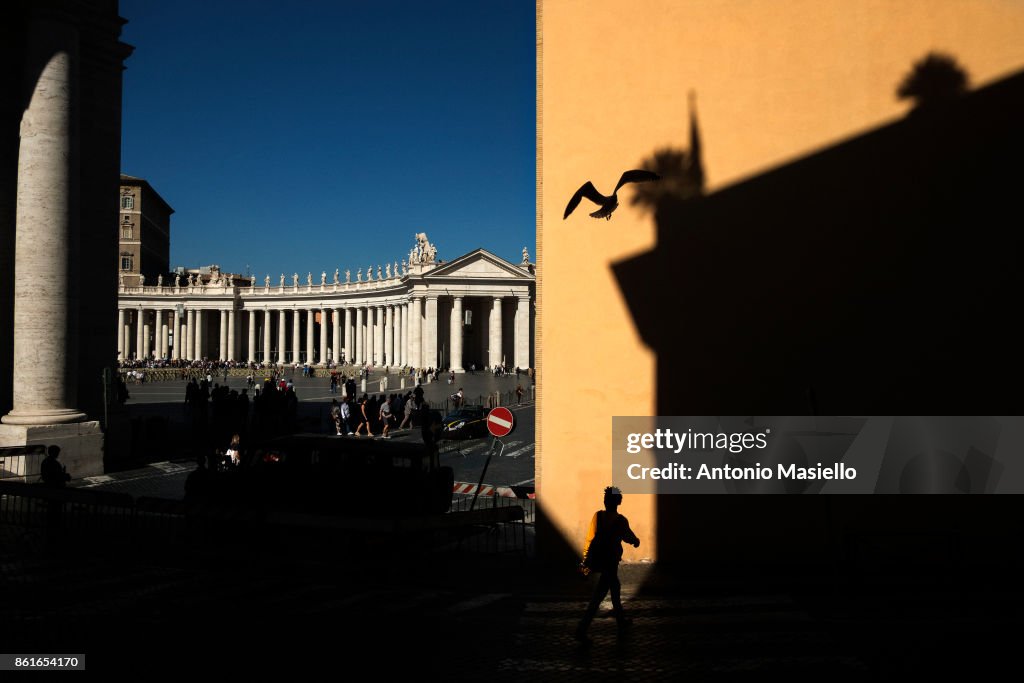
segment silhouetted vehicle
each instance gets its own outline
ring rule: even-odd
[[[472,405],[457,409],[445,416],[442,420],[441,438],[454,439],[486,436],[488,432],[486,424],[487,411],[482,406]]]
[[[284,509],[307,513],[378,517],[442,514],[449,510],[454,482],[453,469],[439,466],[438,454],[418,440],[408,441],[329,436],[320,434],[297,434],[272,440],[251,451],[239,467],[225,473],[218,473],[203,490],[189,497],[217,502],[234,503],[266,509]]]

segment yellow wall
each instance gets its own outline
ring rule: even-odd
[[[976,87],[1024,68],[1024,3],[1011,0],[611,0],[545,0],[538,3],[538,147],[539,347],[538,492],[547,513],[570,542],[578,546],[592,512],[601,505],[601,489],[611,483],[611,415],[655,415],[654,358],[639,339],[609,267],[611,263],[654,246],[653,218],[630,205],[631,189],[620,192],[620,207],[609,221],[591,219],[588,200],[565,222],[561,217],[570,196],[589,178],[600,191],[609,192],[623,170],[636,167],[659,147],[688,147],[687,92],[696,91],[709,192],[904,115],[910,106],[896,99],[894,90],[915,61],[934,49],[955,56]],[[627,548],[627,561],[656,557],[653,496],[630,496],[622,507],[642,541],[639,551]],[[665,315],[675,314],[670,291],[664,298]]]

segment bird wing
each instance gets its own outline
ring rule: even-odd
[[[570,200],[564,213],[563,220],[568,217],[579,204],[582,198],[585,197],[597,204],[602,205],[609,199],[599,193],[589,180],[584,185],[579,188]]]
[[[625,184],[629,183],[638,182],[653,181],[660,180],[661,176],[654,172],[643,170],[630,170],[623,173],[618,183],[615,188],[615,192]]]

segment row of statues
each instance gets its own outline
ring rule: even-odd
[[[410,266],[433,264],[437,261],[437,251],[435,246],[429,242],[426,233],[417,233],[415,237],[416,245],[410,252],[408,262],[387,264],[383,267],[376,265],[376,281],[407,276]],[[230,283],[230,278],[222,275],[218,266],[211,266],[208,285],[215,286]],[[201,276],[190,273],[187,276],[187,287],[208,286]],[[366,282],[374,281],[374,270],[372,266],[366,268]],[[528,248],[524,247],[522,251],[523,265],[530,263]],[[340,270],[336,268],[333,275],[333,285],[340,285]],[[327,271],[322,271],[319,285],[324,288],[327,284]],[[174,274],[174,288],[182,287],[181,274]],[[295,272],[292,276],[292,286],[297,289],[299,285],[299,275]],[[363,268],[356,272],[356,282],[363,282]],[[351,283],[351,270],[345,269],[345,284]],[[313,277],[310,271],[306,279],[307,286],[313,288]],[[125,272],[119,274],[119,286],[125,287]],[[163,287],[163,274],[157,276],[157,287]],[[264,279],[264,287],[270,288],[270,278],[269,273]],[[145,275],[139,274],[139,286],[145,286]],[[280,287],[285,288],[285,274],[280,275]],[[250,287],[255,288],[256,278],[252,277]]]

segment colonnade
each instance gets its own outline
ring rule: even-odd
[[[470,299],[479,307],[488,308],[486,348],[479,365],[530,367],[530,338],[531,301],[528,290],[515,296],[435,295],[413,295],[396,300],[323,304],[299,303],[275,306],[266,301],[235,298],[213,302],[178,300],[166,306],[153,306],[151,293],[145,296],[147,301],[132,306],[122,299],[118,312],[118,358],[187,361],[203,359],[271,364],[347,362],[420,367],[448,367],[457,372],[463,371],[464,336],[471,325],[466,323],[465,308]],[[507,344],[505,316],[513,316],[511,348]],[[274,328],[277,332],[276,344],[272,344]],[[441,309],[448,320],[439,320]]]

